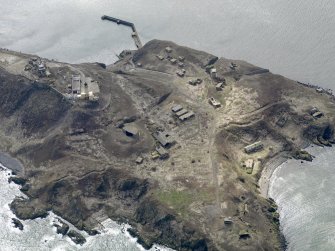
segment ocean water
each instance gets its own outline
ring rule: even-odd
[[[305,162],[302,164],[297,160],[289,160],[274,171],[270,186],[269,195],[276,200],[279,206],[280,220],[282,230],[288,242],[288,251],[296,251],[300,250],[305,251],[331,251],[335,250],[335,190],[334,186],[335,182],[335,161],[333,148],[323,148],[314,146],[307,149],[310,153],[317,157],[311,162]]]
[[[134,22],[143,43],[155,38],[175,41],[180,44],[207,51],[219,56],[245,60],[296,80],[318,84],[330,88],[335,87],[335,51],[334,47],[335,35],[335,0],[324,0],[320,1],[310,0],[216,0],[134,0],[130,1],[108,0],[28,0],[0,0],[0,46],[31,53],[35,53],[50,58],[72,62],[96,61],[111,63],[116,59],[115,54],[126,48],[134,48],[129,28],[116,25],[107,21],[101,21],[100,17],[105,14],[117,17]]]
[[[218,56],[245,60],[296,80],[317,84],[323,87],[335,89],[335,0],[316,0],[206,0],[136,0],[128,1],[106,0],[29,0],[0,0],[0,46],[24,52],[38,54],[44,57],[76,63],[90,61],[110,63],[116,60],[116,54],[125,49],[135,49],[129,29],[100,19],[103,14],[117,17],[134,22],[143,43],[155,38],[175,41],[180,44],[210,52]],[[313,152],[318,157],[311,163],[302,163],[290,160],[275,171],[271,181],[270,194],[279,204],[282,229],[289,243],[288,250],[335,250],[335,202],[334,150],[330,148],[321,149],[313,148]],[[5,228],[0,234],[0,243],[6,241],[7,246],[17,250],[21,239],[19,233],[11,228]],[[132,242],[117,236],[118,242],[113,244],[111,250],[133,250],[125,246]],[[77,249],[67,240],[61,243],[59,238],[50,232],[51,243],[58,243],[66,250]],[[6,197],[6,203],[15,191],[0,189],[0,199]],[[50,231],[44,226],[50,226],[50,221],[38,221],[36,228],[41,227],[42,231]],[[3,204],[0,210],[7,212],[8,208]],[[40,243],[35,239],[28,243]],[[41,251],[46,246],[38,246]],[[36,250],[36,248],[26,248],[26,250]]]
[[[87,242],[81,246],[73,243],[69,238],[56,233],[56,228],[52,226],[58,216],[52,213],[44,219],[29,220],[21,221],[25,227],[22,231],[14,227],[12,223],[12,219],[15,215],[11,211],[8,205],[16,196],[26,196],[19,190],[19,186],[13,183],[7,183],[11,172],[0,164],[0,224],[1,228],[0,233],[0,251],[47,251],[51,250],[56,251],[73,251],[77,250],[90,251],[141,251],[145,250],[141,246],[137,244],[136,239],[131,237],[125,230],[130,226],[124,225],[120,225],[110,220],[105,220],[97,229],[102,233],[95,236],[88,236],[85,232],[80,231],[85,237]],[[170,249],[156,245],[150,251],[173,251]],[[76,229],[70,223],[70,229]]]

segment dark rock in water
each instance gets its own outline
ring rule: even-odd
[[[296,151],[293,155],[294,158],[297,159],[308,161],[312,161],[313,160],[313,156],[306,151],[302,150],[298,151],[300,150]]]
[[[18,230],[23,230],[24,227],[20,220],[16,219],[17,218],[12,218],[12,221],[14,225],[14,227],[20,229]]]
[[[22,185],[22,186],[25,185],[25,184],[27,180],[25,178],[17,177],[10,177],[8,180],[9,183],[14,182],[15,184]]]
[[[66,235],[69,229],[69,225],[62,221],[63,220],[58,219],[59,223],[59,224],[56,223],[52,225],[56,227],[56,231],[58,235],[59,234]]]
[[[67,235],[70,237],[73,242],[77,244],[82,245],[86,242],[86,239],[79,233],[73,230],[70,230]]]
[[[325,146],[327,146],[331,147],[332,146],[330,142],[322,137],[323,136],[318,136],[317,139],[319,142],[321,144]]]
[[[130,228],[130,229],[127,230],[132,237],[137,238],[137,242],[145,249],[147,250],[151,249],[153,245],[152,242],[151,242],[147,240],[142,237],[141,236],[135,229]]]
[[[101,233],[97,230],[93,230],[95,229],[91,230],[85,230],[90,236],[94,236],[98,234],[99,234]]]
[[[29,190],[30,186],[30,184],[27,184],[27,183],[21,187],[20,190],[23,192],[25,192]]]
[[[108,68],[107,67],[106,64],[98,62],[95,63],[104,69]]]
[[[37,201],[19,198],[15,198],[10,205],[10,208],[17,217],[23,220],[29,219],[44,218],[48,216],[48,212],[47,208],[45,208],[39,203]]]

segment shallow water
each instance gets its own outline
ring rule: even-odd
[[[87,241],[83,246],[74,244],[69,238],[56,233],[56,228],[52,226],[55,219],[59,217],[52,213],[44,219],[29,220],[23,221],[24,229],[22,231],[14,227],[11,219],[15,216],[9,208],[8,204],[17,196],[25,196],[19,189],[19,186],[13,183],[8,184],[8,180],[10,172],[8,169],[0,171],[0,224],[1,228],[0,235],[0,251],[46,251],[50,250],[57,251],[65,251],[86,250],[103,251],[107,250],[112,251],[143,251],[144,249],[136,243],[136,239],[132,238],[125,230],[128,226],[124,225],[120,225],[110,220],[105,220],[98,229],[102,234],[94,236],[88,236],[85,232],[81,231]],[[150,251],[173,251],[170,249],[159,246],[154,246]],[[70,224],[72,229],[75,228]]]
[[[335,205],[334,201],[335,197],[335,148],[310,147],[308,150],[311,154],[317,156],[312,162],[305,162],[301,164],[301,161],[295,160],[289,160],[275,170],[272,177],[270,186],[269,195],[279,204],[280,221],[283,232],[288,242],[288,250],[293,251],[297,250],[310,251],[320,250],[324,251],[329,250],[335,250]]]

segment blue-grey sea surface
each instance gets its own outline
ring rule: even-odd
[[[324,0],[320,1],[310,0],[220,0],[131,0],[126,1],[112,0],[0,0],[0,46],[31,53],[35,53],[45,57],[72,62],[98,61],[111,64],[116,58],[114,54],[126,49],[135,48],[130,36],[129,28],[106,21],[101,21],[100,17],[105,14],[131,21],[135,24],[143,43],[155,38],[175,41],[180,44],[207,51],[219,56],[245,60],[296,80],[314,83],[330,88],[335,86],[335,51],[334,47],[335,35],[335,0]]]
[[[107,63],[115,62],[117,54],[123,50],[135,48],[128,28],[105,21],[101,21],[100,17],[105,14],[128,20],[135,23],[143,43],[155,38],[174,41],[180,44],[199,49],[227,58],[242,59],[271,70],[271,71],[299,81],[317,84],[323,87],[335,89],[335,0],[329,0],[247,0],[134,0],[130,1],[108,0],[14,0],[0,0],[0,47],[36,54],[49,58],[76,63],[97,61]],[[295,161],[290,161],[282,165],[273,175],[269,194],[278,202],[280,208],[282,229],[289,243],[288,250],[335,250],[335,202],[334,149],[328,148],[315,151],[316,158],[313,163],[302,163]],[[1,232],[0,241],[6,243],[7,247],[18,251],[21,243],[20,234],[12,234],[12,228],[6,228]],[[117,237],[118,242],[113,250],[132,250],[121,245],[131,245],[122,237]],[[45,227],[49,223],[38,220],[33,231],[48,233]],[[0,199],[6,198],[6,202],[11,199],[9,190],[0,190]],[[70,242],[63,243],[65,251],[75,247]],[[32,247],[24,250],[43,250],[44,246]],[[49,232],[52,238],[60,239]],[[7,210],[7,206],[0,209]]]
[[[335,251],[335,159],[334,148],[323,148],[314,146],[307,149],[311,154],[317,157],[311,162],[303,162],[296,160],[289,160],[275,170],[272,176],[269,193],[270,197],[274,198],[279,206],[280,220],[282,230],[288,242],[288,251]]]

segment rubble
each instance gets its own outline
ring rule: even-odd
[[[188,84],[189,82],[189,84],[194,86],[202,83],[203,82],[202,79],[198,78],[197,79],[189,80]]]

